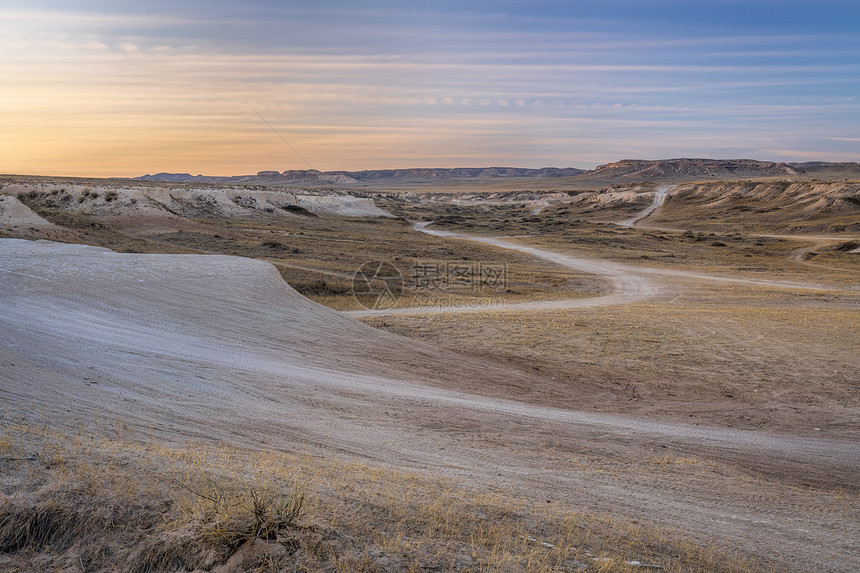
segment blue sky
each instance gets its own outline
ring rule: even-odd
[[[6,128],[0,131],[0,171],[10,173],[122,176],[159,171],[228,174],[313,167],[321,170],[502,165],[588,167],[622,158],[714,157],[796,161],[860,161],[860,2],[725,1],[483,2],[246,2],[63,2],[11,0],[0,9],[0,115]]]

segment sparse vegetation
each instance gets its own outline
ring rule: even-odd
[[[365,318],[368,324],[485,360],[497,360],[513,374],[536,373],[527,385],[497,377],[456,380],[456,372],[433,382],[422,365],[425,382],[469,394],[545,406],[733,428],[757,429],[855,439],[857,406],[856,355],[858,239],[851,235],[799,241],[782,233],[857,229],[857,182],[832,183],[819,211],[802,196],[809,189],[786,182],[690,183],[648,221],[666,229],[631,228],[613,224],[647,207],[654,183],[610,185],[605,200],[588,200],[589,189],[568,189],[560,204],[532,205],[544,192],[518,189],[513,181],[465,194],[453,184],[441,190],[439,200],[418,200],[411,191],[361,192],[404,220],[317,216],[291,205],[268,207],[254,198],[252,186],[227,203],[230,209],[248,209],[243,215],[219,216],[214,198],[175,199],[152,219],[116,215],[136,199],[97,182],[50,182],[31,187],[15,182],[3,188],[59,228],[4,231],[2,235],[81,242],[127,252],[221,254],[259,258],[273,263],[286,281],[304,295],[338,310],[359,308],[352,291],[353,273],[368,260],[390,261],[409,278],[418,263],[485,263],[506,268],[505,288],[497,293],[511,303],[592,296],[607,289],[605,282],[522,255],[480,244],[417,234],[406,220],[434,220],[435,227],[484,235],[513,235],[520,244],[649,268],[828,285],[829,290],[722,284],[664,274],[662,294],[645,302],[605,308]],[[333,456],[325,459],[204,442],[173,446],[121,423],[62,428],[57,421],[24,421],[3,410],[0,433],[0,571],[134,571],[636,571],[633,560],[675,571],[779,571],[780,564],[746,558],[751,547],[727,554],[727,537],[707,544],[619,513],[591,514],[565,500],[541,500],[534,493],[495,483],[458,482]],[[685,488],[755,484],[747,508],[762,508],[781,496],[786,497],[786,523],[808,510],[838,513],[821,500],[845,502],[838,519],[857,512],[847,465],[790,471],[773,459],[720,458],[704,449],[654,449],[620,455],[609,440],[587,448],[550,432],[508,451],[511,434],[471,436],[477,447],[537,456],[534,468],[578,464],[586,478],[602,473],[664,483],[667,498]],[[488,295],[451,283],[445,293],[460,304]],[[409,422],[433,435],[460,431],[420,419]],[[409,305],[419,290],[408,284],[400,306]],[[713,202],[715,192],[736,192],[731,201]],[[787,204],[765,197],[770,192],[793,200]],[[401,365],[410,375],[420,369],[412,362]],[[158,192],[171,186],[145,183]]]
[[[535,506],[506,492],[477,493],[454,483],[357,463],[197,443],[175,448],[118,435],[112,437],[84,433],[81,429],[50,429],[6,421],[2,427],[11,449],[0,461],[4,468],[0,482],[0,568],[23,572],[71,566],[88,571],[129,571],[144,573],[207,570],[226,563],[236,571],[531,571],[631,571],[630,561],[659,565],[666,571],[756,571],[763,565],[682,540],[670,531],[631,524],[548,504]],[[690,464],[696,460],[664,458],[654,464]],[[116,423],[108,431],[115,434],[124,424]]]

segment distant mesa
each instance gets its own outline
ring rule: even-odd
[[[586,171],[574,168],[545,168],[535,169],[504,167],[483,167],[481,168],[424,168],[381,170],[371,170],[346,173],[351,177],[360,181],[386,179],[421,180],[428,180],[472,178],[521,177],[563,177],[580,175]]]
[[[691,181],[704,179],[814,176],[855,178],[860,176],[860,164],[855,162],[835,163],[821,162],[787,163],[761,161],[748,159],[714,159],[679,158],[655,160],[627,159],[601,165],[592,170],[547,167],[536,169],[508,167],[454,168],[425,168],[349,171],[287,170],[283,171],[265,170],[253,175],[222,177],[173,173],[148,174],[133,179],[143,181],[278,185],[290,184],[360,185],[364,183],[389,182],[429,183],[446,180],[492,179],[511,178],[547,178],[580,177],[587,179],[613,181],[658,180]]]
[[[193,175],[186,173],[165,173],[163,172],[152,175],[148,174],[143,176],[134,178],[134,180],[151,181],[180,182],[207,182],[211,177],[200,175]]]
[[[703,178],[737,178],[741,177],[794,176],[819,173],[840,173],[848,175],[860,175],[860,163],[828,163],[824,162],[792,163],[769,162],[747,159],[720,160],[713,159],[681,158],[658,160],[639,160],[627,159],[598,166],[588,174],[606,177],[641,180],[684,178],[688,179]]]
[[[283,184],[296,183],[354,184],[387,180],[396,181],[432,181],[453,179],[520,177],[569,177],[584,174],[584,170],[573,168],[545,168],[535,169],[504,167],[482,167],[480,168],[426,168],[350,171],[288,170],[284,171],[266,170],[260,171],[255,175],[224,177],[199,175],[195,176],[185,173],[160,173],[132,178],[141,181],[178,182]]]

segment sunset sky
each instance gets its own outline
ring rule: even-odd
[[[408,167],[504,166],[586,168],[623,158],[715,157],[792,161],[860,161],[860,2],[605,0],[598,2],[554,1],[311,1],[37,1],[5,0],[0,10],[0,173],[96,176],[133,176],[163,171],[231,175],[290,169],[351,170]]]

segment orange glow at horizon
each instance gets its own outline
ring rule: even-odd
[[[322,171],[422,167],[587,167],[624,158],[710,157],[797,161],[857,161],[860,155],[856,124],[860,67],[850,35],[783,35],[778,27],[762,35],[680,32],[668,40],[628,21],[600,20],[606,28],[584,32],[574,24],[581,8],[559,7],[566,14],[530,19],[510,14],[489,20],[478,7],[472,15],[440,6],[377,11],[342,4],[342,13],[310,8],[293,9],[274,3],[252,3],[245,7],[214,1],[205,15],[190,4],[157,11],[137,2],[103,11],[98,3],[83,2],[78,8],[37,9],[17,0],[0,10],[0,173],[62,176],[129,177],[162,171],[244,176],[258,171],[314,168]],[[533,15],[525,4],[512,10]],[[416,11],[428,17],[427,22],[416,20]],[[796,55],[809,51],[802,63]]]

